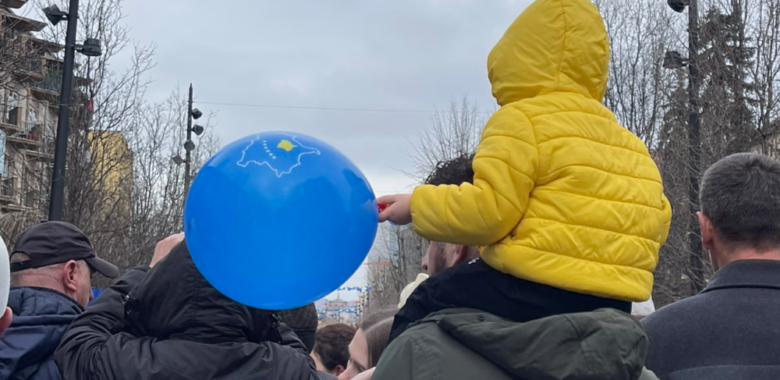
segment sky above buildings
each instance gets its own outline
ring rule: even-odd
[[[333,145],[353,160],[367,176],[378,195],[412,190],[413,181],[404,173],[412,170],[411,153],[418,133],[430,125],[431,111],[448,107],[450,101],[466,95],[485,113],[495,108],[485,70],[488,52],[514,19],[532,0],[409,0],[375,1],[337,0],[324,1],[306,0],[273,1],[263,0],[125,0],[125,20],[132,28],[130,36],[138,44],[157,44],[156,66],[150,73],[149,101],[163,100],[177,87],[184,91],[190,82],[194,84],[197,108],[218,113],[214,130],[224,144],[253,133],[271,130],[293,131],[313,135]],[[364,271],[360,270],[346,285],[352,286],[364,284]],[[343,299],[353,299],[358,295],[342,294]]]

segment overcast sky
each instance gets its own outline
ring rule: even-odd
[[[487,54],[508,26],[532,0],[387,0],[383,1],[329,0],[222,0],[126,0],[124,11],[132,39],[141,44],[157,44],[156,67],[151,73],[150,101],[163,100],[177,87],[193,82],[198,109],[218,112],[215,131],[224,144],[250,134],[268,130],[287,130],[309,134],[328,142],[350,157],[367,176],[378,195],[411,190],[412,181],[402,172],[411,169],[410,152],[417,132],[430,125],[430,114],[423,112],[361,112],[249,107],[208,104],[213,103],[425,111],[446,107],[451,99],[466,95],[484,111],[494,110],[486,68]],[[348,285],[362,284],[364,275],[360,270]]]

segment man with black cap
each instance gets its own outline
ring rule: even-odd
[[[68,223],[57,221],[48,221],[33,226],[19,236],[10,257],[11,284],[8,305],[13,312],[13,321],[4,335],[0,337],[0,379],[27,379],[31,380],[60,379],[59,370],[51,357],[70,323],[83,312],[92,298],[91,274],[98,273],[110,278],[118,277],[117,267],[97,257],[88,238],[76,227]]]

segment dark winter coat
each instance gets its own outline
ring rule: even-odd
[[[611,309],[604,309],[593,312],[559,315],[523,323],[513,322],[482,311],[471,309],[449,309],[433,314],[412,325],[385,350],[371,380],[470,380],[474,379],[597,380],[658,380],[653,374],[643,368],[647,345],[647,340],[640,323],[627,314]]]
[[[55,357],[65,380],[98,379],[120,380],[193,379],[279,379],[310,380],[317,379],[313,363],[303,345],[286,326],[277,323],[276,316],[270,312],[250,308],[232,301],[210,286],[195,267],[185,244],[180,244],[147,275],[139,269],[131,270],[104,292],[85,314],[76,320],[65,335]]]
[[[768,380],[780,379],[780,335],[780,261],[766,260],[741,260],[732,263],[719,270],[700,294],[667,306],[643,319],[650,343],[647,366],[665,380],[696,380],[701,379],[716,380],[735,379]]]
[[[56,291],[40,288],[23,287],[11,289],[8,306],[13,310],[13,323],[0,338],[0,380],[49,380],[60,379],[60,375],[52,356],[63,335],[71,322],[83,312],[83,307],[70,298]]]

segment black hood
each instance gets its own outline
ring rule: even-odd
[[[257,343],[270,341],[281,342],[277,327],[278,320],[274,312],[248,307],[230,299],[211,286],[196,267],[185,242],[175,247],[167,257],[159,262],[130,293],[126,308],[125,327],[127,331],[140,336],[151,336],[162,340],[177,339],[211,344],[252,342]]]

